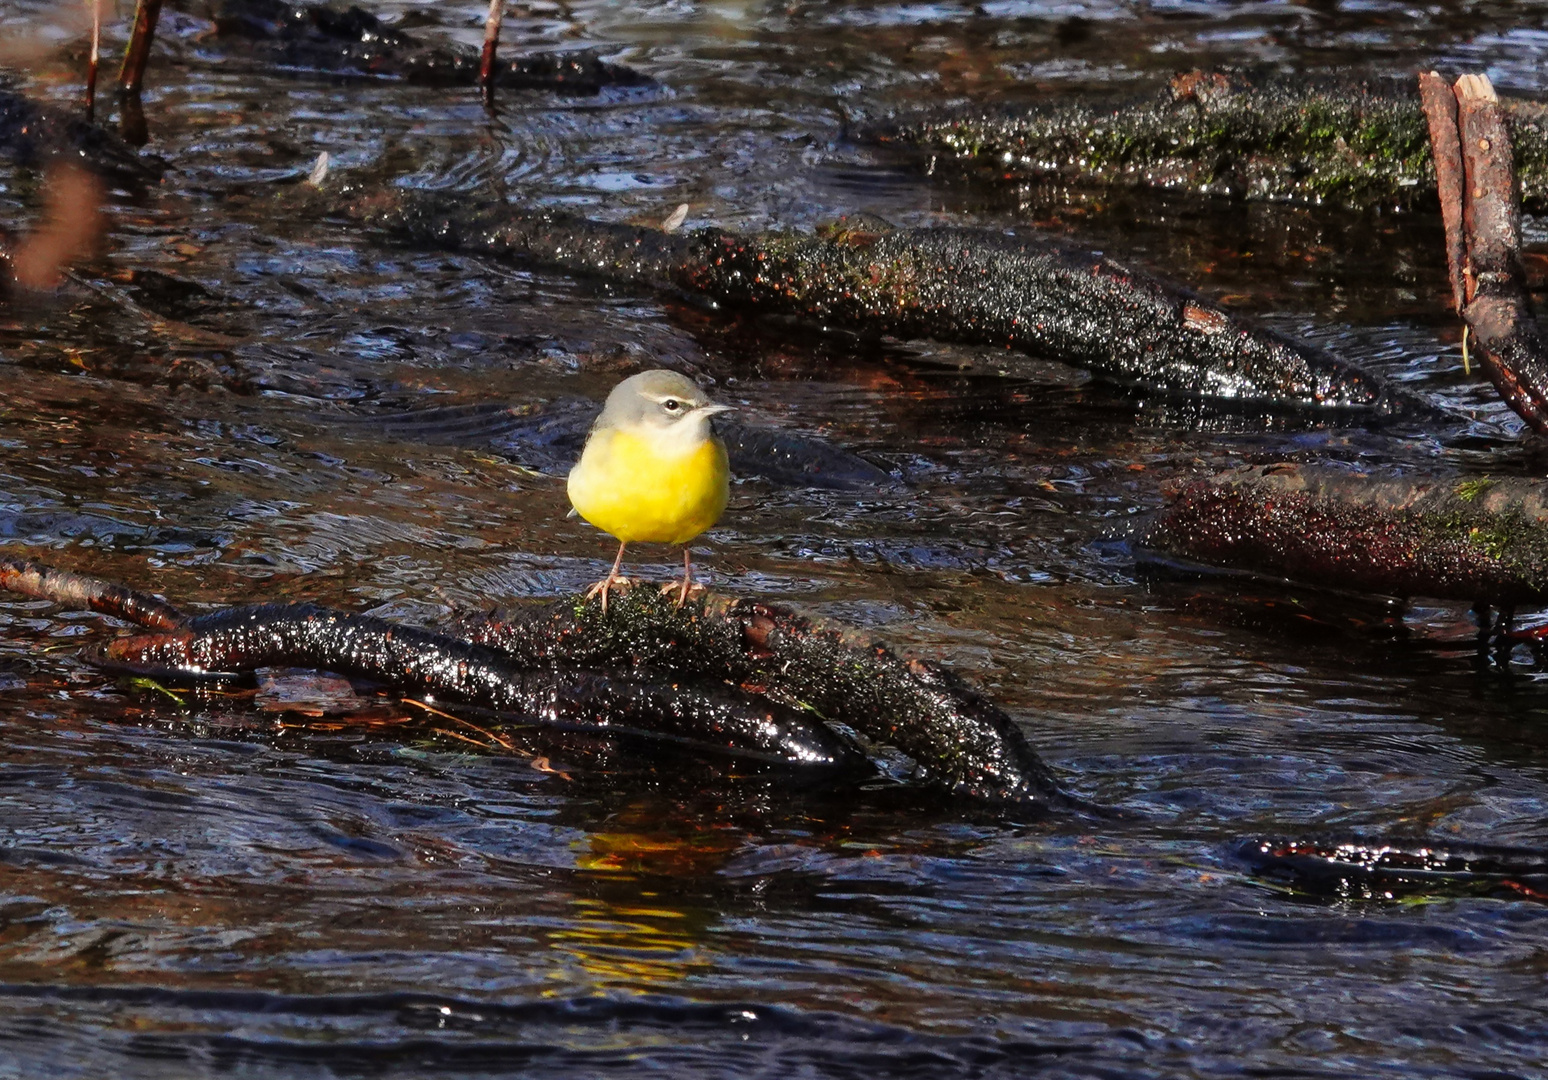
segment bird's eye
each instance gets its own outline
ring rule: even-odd
[[[675,413],[682,407],[678,400],[669,398],[662,402],[662,407],[669,413]]]

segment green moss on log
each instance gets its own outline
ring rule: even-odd
[[[1201,194],[1358,207],[1429,208],[1437,200],[1427,127],[1412,80],[1379,82],[1252,82],[1224,74],[1195,72],[1177,77],[1158,94],[1126,101],[1057,100],[1011,111],[906,118],[859,129],[862,138],[983,165],[1006,178],[1190,190]],[[1505,102],[1525,206],[1531,211],[1548,207],[1548,127],[1543,106],[1533,102]]]
[[[914,759],[923,777],[959,794],[992,801],[1049,807],[1068,805],[1055,781],[1012,720],[966,683],[938,665],[903,658],[858,634],[755,601],[704,594],[678,609],[671,597],[648,585],[617,592],[604,616],[598,603],[566,602],[536,617],[468,621],[457,627],[458,635],[506,654],[517,667],[560,670],[576,666],[660,680],[665,677],[721,682],[810,712],[876,743],[892,746]]]
[[[1425,596],[1506,605],[1548,602],[1548,482],[1515,478],[1429,479],[1372,476],[1329,467],[1280,464],[1246,467],[1190,484],[1140,537],[1140,546],[1209,564],[1282,576],[1321,586],[1402,597]]]

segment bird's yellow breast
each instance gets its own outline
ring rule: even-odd
[[[727,504],[729,493],[729,467],[723,443],[713,436],[681,448],[672,441],[615,429],[595,432],[587,443],[581,459],[568,476],[568,493],[573,506],[584,519],[623,542],[686,543],[716,523]]]

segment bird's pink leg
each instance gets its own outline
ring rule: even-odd
[[[620,576],[619,572],[627,542],[621,542],[617,556],[611,570],[605,578],[589,589],[586,595],[587,600],[600,594],[603,614],[606,614],[608,605],[608,594],[610,587],[616,584],[627,584],[627,579]]]

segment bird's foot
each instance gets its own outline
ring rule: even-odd
[[[689,598],[697,598],[708,591],[706,586],[685,579],[681,582],[676,581],[661,586],[661,595],[678,594],[674,607],[681,608]]]
[[[600,595],[602,612],[605,616],[608,609],[608,597],[610,589],[619,586],[627,588],[633,584],[626,576],[611,574],[593,586],[585,593],[585,599],[588,601]]]

